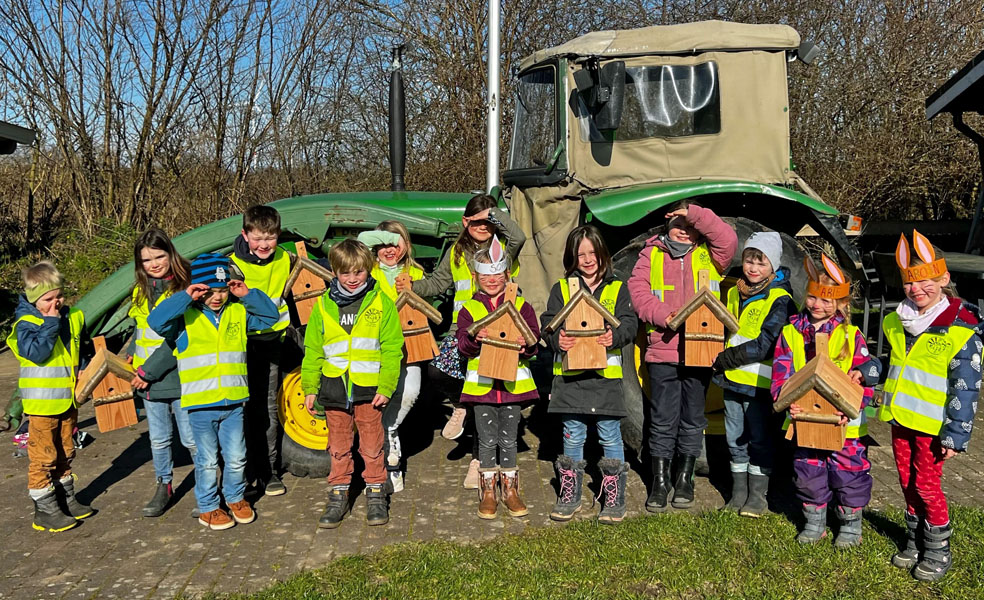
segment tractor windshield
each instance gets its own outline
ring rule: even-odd
[[[548,165],[557,144],[555,76],[554,66],[548,66],[520,75],[516,88],[514,127],[509,164],[511,170],[544,167]]]

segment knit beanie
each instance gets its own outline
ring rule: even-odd
[[[781,263],[782,253],[782,241],[778,232],[756,232],[751,235],[744,244],[743,251],[747,249],[752,248],[759,250],[768,258],[772,265],[773,271],[778,271]]]
[[[212,288],[222,288],[227,287],[231,276],[230,265],[230,260],[228,257],[214,253],[203,253],[191,261],[191,284],[205,284]]]

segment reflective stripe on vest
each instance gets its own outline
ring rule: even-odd
[[[244,277],[244,281],[249,288],[255,288],[264,292],[273,302],[278,309],[278,321],[270,328],[260,331],[248,331],[249,336],[286,329],[290,322],[289,310],[286,302],[283,297],[286,291],[286,284],[291,271],[290,255],[277,245],[272,261],[264,265],[251,264],[239,258],[233,253],[231,259],[241,271]]]
[[[382,293],[372,290],[363,300],[351,329],[351,333],[347,333],[339,323],[339,308],[325,293],[315,305],[316,309],[321,311],[322,325],[323,355],[322,374],[329,378],[336,378],[348,373],[349,377],[346,384],[350,383],[364,387],[373,387],[378,385],[381,362],[380,326],[382,321]]]
[[[460,257],[456,258],[456,243],[449,249],[450,255],[449,261],[455,290],[453,301],[453,314],[452,323],[457,323],[458,313],[466,301],[470,300],[475,291],[474,274],[467,262],[463,252]],[[519,274],[519,261],[513,261],[510,271],[510,275],[513,279]],[[505,244],[500,240],[503,250],[507,250]]]
[[[848,373],[851,368],[855,351],[856,336],[859,329],[852,325],[847,325],[842,323],[833,329],[829,335],[828,350],[829,357],[843,372]],[[787,324],[782,331],[782,335],[787,345],[792,351],[793,365],[794,370],[790,375],[804,368],[806,364],[805,341],[803,335],[791,324]],[[859,438],[867,434],[867,428],[865,410],[862,408],[858,417],[847,422],[845,433],[846,438]],[[788,414],[783,425],[784,430],[788,428],[790,420]],[[846,345],[847,351],[843,352]]]
[[[931,435],[939,435],[945,420],[945,406],[947,399],[947,376],[950,362],[974,334],[972,329],[959,326],[950,326],[945,334],[925,332],[918,336],[911,349],[906,353],[905,333],[897,313],[891,313],[883,320],[883,330],[891,348],[890,363],[884,388],[883,404],[879,411],[879,418],[884,421],[896,421],[899,425]]]
[[[739,316],[740,304],[740,299],[737,287],[728,290],[727,301],[728,310],[738,318],[739,326],[739,331],[729,337],[726,346],[728,348],[757,339],[761,332],[762,323],[768,315],[775,301],[780,298],[790,296],[788,292],[780,288],[771,288],[767,297],[749,302]],[[770,389],[771,385],[772,365],[772,358],[765,361],[748,364],[725,372],[725,378],[734,383],[764,389]]]
[[[707,269],[709,276],[709,288],[720,296],[720,284],[723,278],[714,265],[709,251],[706,244],[700,244],[694,248],[691,254],[691,263],[694,286],[694,292],[698,292],[699,280],[699,272]],[[653,246],[650,256],[650,283],[651,293],[658,297],[660,301],[664,301],[666,291],[673,291],[675,286],[665,285],[663,272],[664,262],[664,253],[658,246]],[[647,332],[651,332],[656,329],[654,325],[647,323]]]
[[[378,284],[381,291],[386,294],[389,298],[395,302],[398,298],[398,294],[393,286],[390,285],[379,265],[378,262],[373,265],[371,275]],[[416,281],[424,278],[424,273],[422,269],[411,264],[407,263],[404,267],[401,272],[409,275],[411,281]]]
[[[479,363],[479,357],[472,357],[467,362],[465,382],[461,393],[473,396],[482,396],[492,391],[494,379],[478,375]],[[522,394],[536,390],[536,386],[531,373],[528,359],[520,357],[515,381],[503,381],[505,389],[509,394]],[[476,300],[471,299],[465,302],[465,307],[475,322],[487,316],[489,312],[483,303]],[[524,298],[517,296],[515,303],[517,310],[521,309],[525,302]]]
[[[70,338],[70,343],[67,349],[58,333],[51,354],[45,362],[37,364],[19,355],[17,343],[17,327],[22,321],[41,326],[45,320],[33,315],[25,315],[16,320],[6,341],[9,347],[19,361],[20,369],[18,383],[24,412],[29,415],[58,415],[75,406],[75,388],[79,357],[80,338],[84,325],[84,315],[80,310],[71,309],[68,315]]]
[[[601,370],[597,370],[605,379],[622,379],[622,354],[620,348],[611,348],[606,351],[607,367]],[[615,280],[606,285],[602,292],[599,301],[610,313],[614,314],[617,296],[622,285],[621,281]],[[554,353],[553,374],[557,375],[572,376],[581,374],[585,370],[576,370],[564,371],[562,365],[563,353]],[[563,300],[565,307],[570,300],[570,294],[566,278],[559,281]]]
[[[245,308],[240,303],[228,303],[222,310],[217,327],[210,316],[193,307],[185,311],[184,320],[188,346],[176,353],[181,389],[181,408],[188,409],[218,405],[228,402],[238,402],[248,398],[246,355],[246,327],[247,317]]]
[[[128,314],[135,320],[134,341],[134,352],[132,366],[136,369],[143,365],[163,342],[163,338],[150,328],[147,322],[148,315],[154,309],[149,304],[149,299],[138,293],[138,288],[135,287],[132,294],[131,305]],[[172,295],[171,290],[165,290],[160,296],[155,306]]]

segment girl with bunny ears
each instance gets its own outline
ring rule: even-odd
[[[881,371],[881,362],[869,354],[862,332],[850,322],[851,281],[830,257],[822,255],[823,273],[819,273],[810,256],[804,257],[804,264],[809,278],[803,311],[791,317],[779,336],[773,362],[771,392],[774,400],[778,398],[782,388],[791,376],[816,355],[816,334],[827,334],[829,338],[828,352],[831,359],[859,385],[865,387],[860,416],[850,421],[841,413],[841,425],[847,424],[844,447],[837,451],[797,448],[794,455],[794,482],[806,522],[796,539],[801,543],[815,543],[826,536],[827,506],[832,501],[836,501],[836,513],[841,526],[833,545],[843,548],[860,545],[862,509],[870,502],[872,483],[866,446],[861,439],[866,433],[864,408],[872,398],[873,386],[878,382]],[[795,420],[802,409],[794,404],[790,409],[790,418]]]

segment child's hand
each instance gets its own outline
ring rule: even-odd
[[[239,298],[243,298],[249,291],[249,289],[243,281],[235,279],[230,279],[228,287],[231,294]]]
[[[835,415],[836,414],[841,417],[839,423],[838,421],[838,425],[842,426],[847,424],[848,420],[848,419],[844,413],[840,411],[836,411]]]
[[[606,332],[602,335],[597,338],[597,343],[608,349],[612,344],[613,340],[613,333],[611,328],[606,326]]]
[[[131,381],[131,385],[134,389],[143,390],[149,388],[149,383],[147,382],[138,375],[135,375]]]
[[[941,456],[944,461],[956,456],[957,452],[953,449],[947,448],[942,448],[942,452]]]
[[[858,369],[852,369],[848,374],[852,381],[859,386],[863,386],[863,375]]]
[[[133,357],[132,355],[128,355],[126,359],[126,363],[132,365],[133,361]]]
[[[60,317],[60,310],[61,304],[56,301],[50,303],[45,311],[40,311],[43,317]]]
[[[372,406],[376,408],[382,408],[386,406],[389,401],[389,397],[376,393],[372,401]]]
[[[791,419],[795,420],[799,414],[803,412],[803,408],[795,404],[791,404],[788,409],[790,414]]]
[[[476,214],[469,217],[462,217],[466,222],[487,220],[490,213],[490,209],[485,209]]]
[[[402,293],[406,291],[412,291],[412,285],[405,278],[397,277],[394,283],[394,288],[397,293]]]
[[[201,299],[209,290],[209,286],[207,284],[199,283],[197,284],[192,284],[186,289],[186,293],[191,297],[193,301],[197,301]]]
[[[575,346],[576,338],[572,336],[567,336],[565,331],[561,329],[559,339],[559,346],[562,351],[566,352],[571,350]]]
[[[677,216],[686,217],[688,213],[688,208],[681,208],[676,210],[666,213],[665,218],[668,220],[672,219]]]
[[[316,414],[314,410],[314,405],[316,398],[316,394],[310,394],[305,396],[305,406],[307,410],[310,414],[314,415]]]
[[[481,342],[489,338],[489,332],[487,328],[482,328],[478,333],[475,338],[477,341]]]

